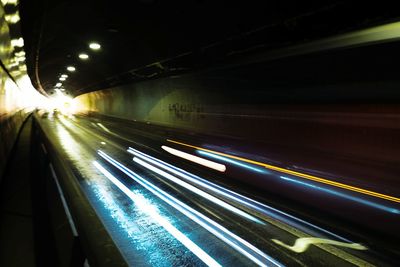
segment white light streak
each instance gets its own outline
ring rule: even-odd
[[[133,160],[137,163],[146,168],[150,170],[179,185],[212,202],[215,204],[220,206],[238,215],[248,219],[257,223],[264,224],[263,222],[247,213],[217,198],[212,195],[201,190],[196,187],[177,178],[168,173],[149,164],[140,159],[135,157]]]
[[[98,151],[98,154],[104,159],[120,170],[145,188],[164,201],[201,226],[234,249],[241,253],[259,266],[282,266],[280,263],[251,244],[201,213],[190,207],[143,178],[112,158],[102,151]]]
[[[159,167],[164,169],[184,179],[225,197],[249,208],[254,209],[264,215],[270,217],[301,230],[313,235],[315,230],[336,238],[345,242],[351,242],[351,241],[324,229],[291,215],[269,206],[237,193],[202,178],[170,164],[144,153],[131,147],[129,147],[127,151],[136,156],[148,160],[152,160],[151,162]],[[309,231],[311,227],[312,231]]]
[[[155,207],[147,202],[144,197],[134,193],[97,162],[95,160],[93,163],[97,169],[103,173],[107,178],[123,192],[142,210],[150,216],[159,224],[180,242],[187,248],[191,251],[201,260],[208,266],[222,266],[196,244],[175,227],[165,218],[160,215]]]
[[[112,132],[101,123],[97,123],[98,126],[105,131],[109,133],[110,133]]]
[[[225,172],[226,170],[226,166],[222,164],[211,161],[182,151],[166,146],[164,146],[160,147],[169,153],[174,155],[185,159],[196,163],[207,167],[221,172]]]

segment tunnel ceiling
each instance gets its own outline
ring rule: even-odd
[[[378,6],[374,3],[355,1],[217,1],[210,0],[162,1],[147,0],[131,1],[78,0],[74,1],[52,0],[20,0],[20,9],[22,29],[27,55],[27,63],[30,76],[36,88],[42,88],[50,94],[62,74],[70,75],[63,84],[68,93],[76,95],[125,83],[183,73],[240,60],[248,55],[299,43],[394,20],[396,8],[385,5]],[[87,44],[94,41],[102,45],[100,50],[92,51]],[[82,60],[77,57],[79,53],[89,54],[89,60]],[[77,70],[72,73],[65,70],[70,64]]]

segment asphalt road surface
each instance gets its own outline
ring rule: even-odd
[[[311,174],[286,168],[257,156],[227,151],[232,145],[223,144],[223,138],[204,137],[155,126],[118,120],[51,114],[47,116],[36,116],[42,128],[73,170],[82,188],[129,265],[134,266],[352,266],[394,266],[399,254],[397,242],[399,233],[394,231],[399,224],[400,206],[396,196],[329,179],[322,175]],[[209,138],[201,143],[201,138]]]

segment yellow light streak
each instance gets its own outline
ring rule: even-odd
[[[376,192],[345,184],[329,180],[311,175],[298,172],[286,169],[268,164],[248,159],[219,152],[188,144],[168,139],[166,141],[173,143],[192,148],[208,152],[234,159],[265,167],[265,168],[276,171],[296,176],[306,179],[321,183],[326,184],[333,186],[368,195],[387,200],[394,202],[400,203],[400,198],[395,197]]]
[[[359,243],[347,243],[333,240],[320,238],[310,237],[304,237],[296,239],[294,246],[290,246],[281,241],[276,239],[272,239],[272,241],[294,252],[298,253],[302,253],[306,251],[310,246],[310,245],[321,244],[333,245],[341,247],[345,247],[358,250],[367,250],[368,248],[363,245]]]

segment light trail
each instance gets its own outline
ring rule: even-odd
[[[111,131],[101,123],[97,123],[98,126],[105,131],[109,133],[111,133]]]
[[[265,168],[262,169],[258,167],[254,167],[248,164],[242,162],[218,155],[204,151],[200,150],[195,151],[201,155],[224,161],[242,167],[246,168],[259,173],[266,173],[266,172]]]
[[[150,216],[159,224],[187,248],[192,252],[202,261],[208,266],[216,267],[221,266],[220,264],[203,250],[185,235],[171,224],[167,219],[160,215],[154,205],[149,204],[144,197],[137,194],[133,192],[110,173],[96,161],[92,162],[96,168],[116,186],[130,198],[135,204],[139,208]]]
[[[297,238],[293,246],[290,246],[277,239],[272,239],[272,241],[294,252],[298,253],[302,253],[306,251],[311,245],[320,244],[327,244],[341,247],[345,247],[358,250],[367,250],[368,248],[363,245],[359,243],[348,243],[340,242],[332,240],[319,238],[309,237],[307,237],[303,238]]]
[[[154,172],[175,183],[187,189],[211,202],[240,216],[257,223],[261,224],[265,224],[265,223],[245,212],[207,193],[190,184],[187,183],[160,169],[155,167],[136,157],[132,160],[140,165]]]
[[[378,203],[373,202],[353,196],[345,194],[344,193],[333,190],[326,188],[321,187],[317,185],[312,184],[302,181],[298,181],[298,180],[282,176],[280,176],[281,179],[300,185],[314,189],[325,192],[326,193],[334,195],[363,204],[378,209],[384,210],[384,211],[396,214],[400,214],[400,210],[382,205]]]
[[[318,236],[322,234],[332,237],[345,242],[352,242],[345,238],[317,226],[301,219],[269,206],[218,185],[209,181],[163,161],[142,152],[131,147],[129,147],[127,151],[136,156],[151,162],[153,164],[178,176],[188,181],[198,185],[242,205],[243,205],[260,213],[265,216],[269,217],[301,230],[311,235],[316,235],[314,231],[318,232]]]
[[[108,162],[131,178],[158,197],[199,225],[243,255],[259,266],[283,266],[277,261],[254,246],[245,240],[231,232],[227,229],[206,216],[180,201],[132,171],[102,151],[98,151],[99,155]]]
[[[225,165],[214,162],[194,155],[171,148],[167,146],[162,146],[162,149],[173,155],[177,156],[196,163],[207,167],[221,172],[225,172],[226,168]]]
[[[168,139],[166,141],[173,143],[192,148],[212,153],[234,159],[265,167],[265,168],[279,172],[292,175],[306,179],[333,186],[345,189],[363,194],[368,195],[387,200],[398,203],[400,203],[400,198],[391,196],[376,192],[349,185],[333,181],[327,179],[314,176],[286,169],[268,164],[236,156],[196,146]]]

